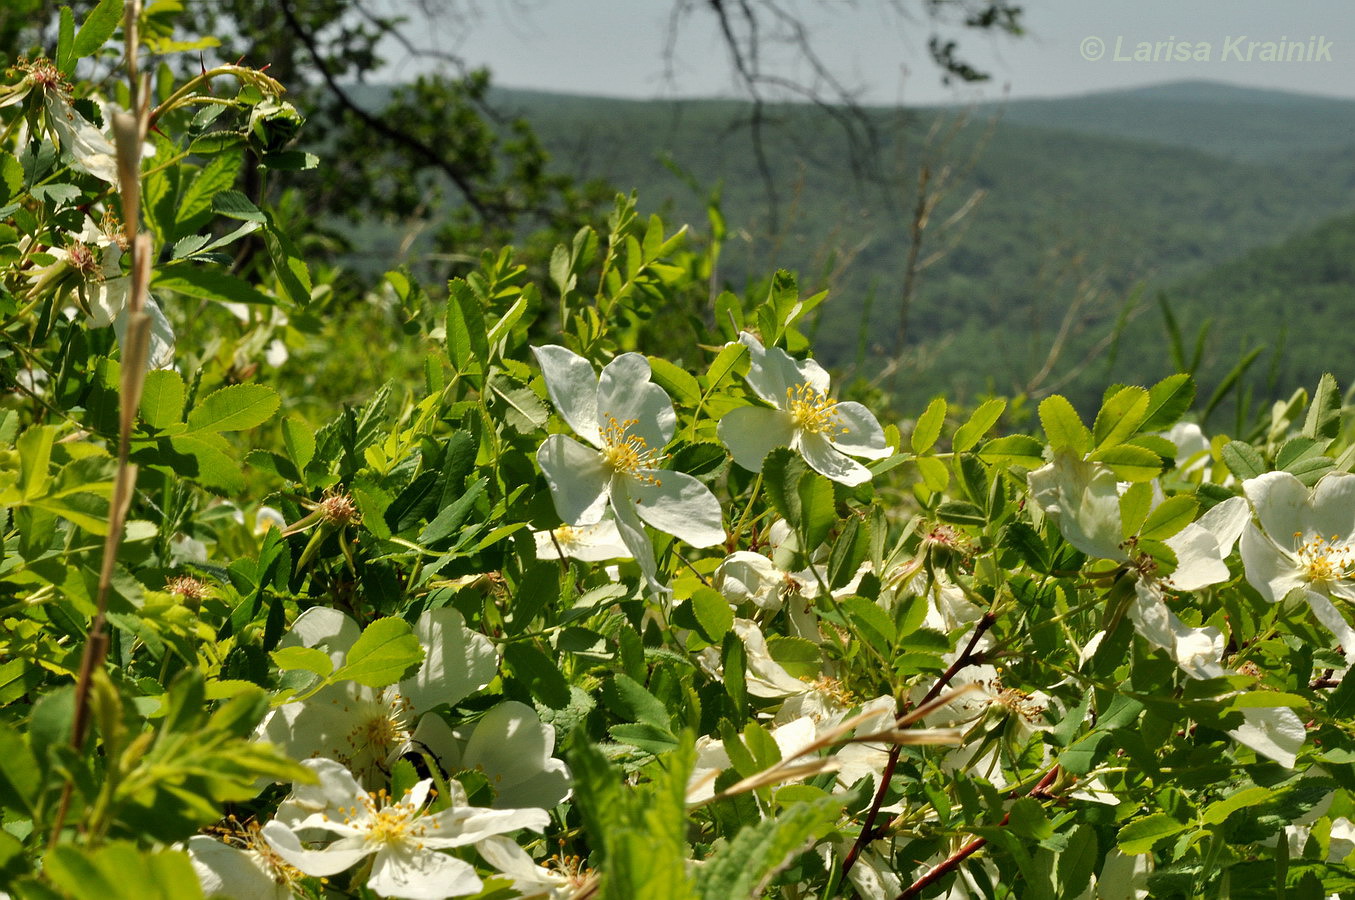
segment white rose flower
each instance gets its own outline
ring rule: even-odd
[[[1270,472],[1244,482],[1243,488],[1260,524],[1250,524],[1242,535],[1240,550],[1248,582],[1266,599],[1276,603],[1295,591],[1307,602],[1317,619],[1334,635],[1343,648],[1348,661],[1355,661],[1355,632],[1331,600],[1355,601],[1355,475],[1334,472],[1323,477],[1311,490],[1289,472]]]
[[[717,545],[725,540],[720,504],[706,486],[688,474],[658,468],[663,450],[674,434],[676,418],[667,394],[650,380],[650,363],[638,352],[618,355],[596,376],[590,362],[561,346],[533,347],[552,400],[561,416],[587,444],[561,434],[550,435],[538,450],[537,459],[550,488],[557,512],[568,526],[596,525],[610,506],[622,541],[639,563],[652,590],[659,590],[652,546],[643,528],[646,523],[697,548]]]
[[[760,473],[763,461],[772,448],[784,446],[800,453],[811,468],[830,479],[850,486],[870,481],[871,472],[850,457],[877,459],[890,455],[882,429],[874,416],[860,403],[829,400],[830,377],[814,359],[797,361],[778,348],[765,349],[751,334],[742,333],[739,340],[750,350],[751,366],[746,381],[751,389],[774,408],[741,407],[724,414],[717,427],[718,434],[740,466]]]
[[[428,813],[425,808],[432,789],[432,779],[421,780],[398,800],[383,792],[366,792],[347,769],[332,760],[316,759],[303,763],[317,773],[318,785],[296,785],[292,799],[282,805],[277,818],[265,825],[261,834],[284,861],[309,875],[324,877],[344,871],[370,855],[375,854],[367,887],[380,896],[432,900],[477,893],[483,885],[470,863],[438,852],[442,849],[470,845],[494,835],[525,828],[540,832],[550,820],[546,812],[539,809],[492,810],[467,806],[460,784],[450,781],[451,806],[439,813]],[[304,849],[296,832],[326,832],[338,838],[322,850]]]
[[[278,744],[292,758],[322,757],[343,761],[367,783],[378,782],[392,760],[410,748],[416,722],[422,714],[442,704],[453,704],[491,682],[498,670],[497,652],[486,637],[465,627],[461,613],[448,607],[424,612],[413,629],[426,653],[417,673],[380,691],[351,681],[329,685],[305,700],[287,703],[272,711],[260,726],[255,737]],[[328,652],[336,669],[344,664],[348,651],[360,634],[357,623],[337,610],[317,606],[301,614],[279,646],[320,647]]]

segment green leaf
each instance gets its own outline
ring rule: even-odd
[[[484,492],[488,482],[486,477],[481,476],[467,488],[461,496],[441,510],[435,519],[428,524],[419,535],[419,542],[425,544],[433,544],[448,537],[462,527],[474,507],[475,503]]]
[[[1341,428],[1341,416],[1342,400],[1337,381],[1332,374],[1326,373],[1322,375],[1307,414],[1303,431],[1303,435],[1309,438],[1331,441],[1340,435]]]
[[[1221,456],[1225,464],[1235,477],[1243,481],[1257,477],[1267,471],[1266,464],[1258,451],[1249,444],[1235,440],[1227,443],[1221,450]]]
[[[806,553],[812,553],[825,541],[836,520],[833,484],[825,477],[816,473],[810,473],[801,478],[797,491],[801,508],[800,534],[803,540],[803,548]]]
[[[1128,538],[1138,533],[1147,518],[1152,506],[1154,492],[1152,486],[1144,481],[1132,485],[1120,495],[1119,504],[1122,527],[1121,538]]]
[[[1212,825],[1222,824],[1233,812],[1265,802],[1275,795],[1276,791],[1270,788],[1255,786],[1238,791],[1225,799],[1214,802],[1205,807],[1200,817],[1201,824]]]
[[[525,386],[505,376],[497,374],[489,380],[489,388],[503,403],[502,408],[509,425],[520,434],[530,434],[544,426],[549,417],[549,411],[537,395]]]
[[[94,54],[108,41],[121,23],[123,16],[123,0],[102,0],[84,21],[74,39],[71,55],[74,61]]]
[[[829,833],[841,809],[841,801],[831,796],[812,801],[794,804],[778,816],[744,826],[727,844],[696,869],[697,895],[702,900],[731,900],[764,896],[773,877],[799,853]]]
[[[1097,415],[1093,428],[1094,445],[1099,448],[1120,444],[1134,434],[1147,417],[1150,403],[1150,393],[1142,387],[1125,387],[1105,401]]]
[[[1192,495],[1184,494],[1168,498],[1151,511],[1143,525],[1140,534],[1142,538],[1159,541],[1163,541],[1178,533],[1193,521],[1198,507],[1198,499]]]
[[[328,653],[318,647],[290,646],[273,651],[270,655],[280,670],[299,670],[311,672],[322,678],[327,678],[334,670],[332,661]]]
[[[74,38],[74,14],[68,6],[62,6],[59,13],[58,38],[55,62],[59,71],[67,75],[71,73],[75,59],[73,52]]]
[[[47,492],[52,450],[55,439],[55,429],[51,426],[34,426],[27,429],[19,439],[17,445],[20,467],[19,494],[22,499],[31,500],[39,497]]]
[[[448,353],[457,372],[465,372],[473,368],[479,369],[488,363],[489,353],[487,333],[481,303],[466,280],[458,278],[448,282],[449,296],[447,304],[445,327]]]
[[[1092,449],[1092,436],[1069,401],[1061,395],[1051,395],[1040,403],[1038,410],[1042,426],[1053,450],[1070,450],[1080,455],[1084,454]]]
[[[604,700],[617,714],[630,721],[645,723],[666,730],[671,729],[670,716],[664,704],[637,681],[624,674],[616,674],[604,692]]]
[[[143,851],[126,842],[112,842],[94,851],[65,844],[56,847],[44,858],[44,875],[67,897],[77,900],[202,900],[202,889],[187,855],[176,850]]]
[[[141,465],[163,466],[186,478],[193,480],[205,487],[227,493],[238,493],[245,489],[245,479],[239,462],[231,456],[229,444],[218,433],[201,433],[163,436],[152,442],[140,442],[134,446],[131,459]]]
[[[1121,444],[1100,449],[1090,454],[1089,460],[1105,463],[1121,480],[1135,482],[1150,480],[1158,475],[1162,468],[1162,459],[1155,452],[1129,444]]]
[[[1006,400],[999,398],[991,398],[979,406],[966,422],[958,428],[952,438],[952,451],[957,454],[970,450],[988,432],[1001,416],[1006,407]]]
[[[844,586],[855,576],[868,555],[870,540],[869,528],[858,518],[854,516],[847,519],[834,543],[829,557],[828,574],[829,588],[835,590]]]
[[[719,592],[703,586],[695,591],[691,599],[692,610],[703,637],[712,644],[720,644],[733,625],[733,611],[728,602]]]
[[[947,408],[946,402],[941,396],[932,400],[926,409],[916,422],[910,440],[911,446],[915,454],[921,455],[931,449],[938,441],[945,419]]]
[[[1009,809],[1009,826],[1013,833],[1021,837],[1038,841],[1047,839],[1055,834],[1053,826],[1039,801],[1029,797],[1024,797],[1015,801]]]
[[[1183,372],[1169,376],[1160,381],[1149,389],[1149,402],[1145,418],[1141,425],[1143,431],[1163,431],[1175,424],[1190,407],[1194,400],[1196,389],[1193,380],[1189,374]]]
[[[13,154],[6,151],[0,150],[0,180],[5,190],[5,194],[0,199],[0,203],[7,203],[19,194],[23,187],[24,181],[23,166]]]
[[[1044,464],[1043,453],[1045,445],[1035,438],[1025,435],[1010,435],[988,441],[978,453],[979,457],[986,462],[993,465],[1015,465],[1030,469],[1037,468]]]
[[[267,216],[244,194],[238,191],[226,189],[213,193],[211,201],[211,208],[218,214],[229,218],[261,224],[266,224]]]
[[[368,687],[381,688],[401,680],[407,671],[416,666],[423,660],[424,651],[408,622],[398,617],[385,617],[372,622],[348,651],[345,664],[332,674],[330,681],[351,680]]]
[[[181,234],[195,226],[200,227],[211,217],[204,215],[201,223],[194,223],[193,219],[213,208],[213,200],[231,187],[239,176],[242,157],[237,154],[228,154],[212,159],[205,165],[179,197],[175,210],[175,233]],[[253,223],[255,228],[262,224],[263,216],[259,213],[259,220]],[[230,191],[243,198],[238,192]]]
[[[316,449],[316,443],[314,434],[309,425],[300,419],[289,417],[281,422],[283,443],[289,457],[299,472],[303,472],[313,459]]]
[[[1068,900],[1082,895],[1100,858],[1095,828],[1087,824],[1077,824],[1068,832],[1066,848],[1058,854],[1056,862],[1056,877],[1059,897]]]
[[[248,283],[218,269],[198,268],[187,263],[165,266],[156,270],[152,286],[156,291],[172,291],[199,299],[223,303],[240,303],[262,305],[274,305],[274,298],[261,292]]]
[[[508,644],[504,649],[504,661],[515,678],[526,684],[532,695],[551,709],[564,709],[570,704],[570,693],[568,684],[557,666],[539,650],[530,644],[520,642]]]
[[[654,382],[664,389],[675,400],[688,407],[695,407],[700,404],[702,395],[700,386],[696,378],[685,370],[664,358],[651,356],[647,358],[650,364]]]
[[[941,460],[934,457],[920,457],[915,460],[919,473],[925,486],[930,490],[937,493],[943,492],[949,483],[950,475],[948,467]]]
[[[823,663],[823,651],[820,646],[803,638],[773,634],[767,641],[768,654],[793,677],[814,679],[822,675]]]
[[[778,514],[789,524],[796,529],[800,528],[802,516],[798,486],[808,469],[799,456],[787,448],[775,448],[764,459],[762,471],[765,488]]]
[[[189,413],[188,422],[190,432],[221,432],[245,430],[259,426],[271,418],[280,405],[280,397],[272,388],[257,384],[240,384],[220,388],[209,395]]]
[[[859,596],[850,596],[841,601],[842,607],[859,631],[864,632],[868,640],[883,652],[887,652],[898,637],[892,616],[874,602]]]
[[[151,427],[162,430],[181,423],[183,412],[185,387],[181,377],[174,370],[153,370],[146,373],[140,405],[142,419]]]
[[[976,505],[966,501],[948,501],[941,504],[936,511],[937,518],[944,522],[967,525],[982,526],[987,523],[987,518],[983,510]]]
[[[1117,840],[1120,851],[1128,855],[1134,855],[1150,852],[1154,844],[1165,838],[1185,830],[1189,826],[1163,813],[1155,813],[1131,822],[1120,830]]]

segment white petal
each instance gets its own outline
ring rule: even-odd
[[[120,342],[125,342],[126,322],[125,314],[130,288],[130,277],[119,277],[101,282],[90,282],[85,285],[85,295],[88,304],[90,316],[89,323],[91,327],[100,328],[117,323],[120,318],[120,326],[116,331]]]
[[[562,874],[536,864],[530,855],[511,839],[498,836],[490,836],[477,843],[476,849],[487,863],[512,879],[517,890],[528,896],[554,896],[554,889],[569,891],[569,879]]]
[[[1324,476],[1313,489],[1311,497],[1312,515],[1311,527],[1317,535],[1330,539],[1334,537],[1341,541],[1348,541],[1355,533],[1355,474],[1343,472],[1334,472]]]
[[[579,436],[595,446],[600,447],[597,404],[598,379],[591,364],[584,358],[561,346],[548,345],[532,348],[545,379],[548,393],[559,414]]]
[[[1348,662],[1355,662],[1355,632],[1337,608],[1324,596],[1313,591],[1308,591],[1305,596],[1315,616],[1335,637],[1342,648]]]
[[[1304,587],[1307,583],[1293,558],[1281,550],[1253,524],[1249,524],[1242,534],[1240,545],[1240,552],[1247,581],[1269,602],[1279,602],[1294,588]]]
[[[627,480],[626,492],[640,518],[660,531],[677,537],[694,547],[708,547],[723,543],[726,537],[722,522],[722,511],[718,501],[707,487],[693,476],[680,472],[650,469],[641,471],[638,478]]]
[[[412,843],[388,845],[377,854],[366,886],[380,896],[404,898],[404,900],[434,900],[477,893],[484,886],[470,864],[457,858],[430,850],[416,848]]]
[[[1265,532],[1275,541],[1288,543],[1295,533],[1305,533],[1310,523],[1309,490],[1292,474],[1285,472],[1270,472],[1243,482],[1243,490],[1253,507]]]
[[[1217,504],[1202,515],[1196,523],[1214,535],[1223,558],[1231,554],[1236,543],[1250,518],[1250,510],[1245,497],[1234,497]]]
[[[486,774],[496,794],[494,806],[498,808],[553,807],[569,795],[570,773],[561,761],[552,758],[555,738],[554,727],[541,723],[535,709],[516,701],[507,701],[495,707],[477,722],[466,746],[461,765],[465,768],[479,768]]]
[[[838,422],[845,430],[835,434],[832,439],[834,446],[847,455],[872,459],[879,459],[890,455],[891,451],[886,443],[883,431],[876,417],[861,403],[848,401],[835,404],[834,409]]]
[[[308,850],[303,848],[294,832],[276,819],[263,826],[261,833],[276,853],[286,862],[308,875],[322,877],[334,875],[351,867],[372,852],[363,838],[347,838],[334,843],[324,850]]]
[[[449,606],[423,612],[414,629],[426,652],[424,660],[415,676],[400,683],[400,692],[410,703],[414,711],[420,714],[443,703],[453,704],[486,686],[498,672],[498,660],[494,645],[483,635],[468,629],[460,612]]]
[[[549,436],[538,450],[537,459],[549,486],[557,513],[566,524],[574,525],[593,524],[601,519],[607,503],[611,473],[598,452],[564,435],[555,434]]]
[[[585,526],[563,526],[557,529],[532,533],[536,548],[536,556],[538,560],[558,559],[563,556],[587,562],[629,558],[631,553],[622,540],[613,517],[607,516],[597,523]]]
[[[421,716],[412,737],[412,743],[417,747],[425,750],[438,760],[445,771],[454,771],[465,768],[461,761],[462,757],[461,742],[449,724],[438,714]]]
[[[767,557],[747,551],[738,551],[725,558],[714,574],[713,584],[731,604],[750,600],[762,608],[775,609],[781,606],[778,590],[783,581],[783,575]]]
[[[259,855],[248,852],[202,835],[195,835],[187,840],[187,850],[191,864],[206,897],[224,896],[236,900],[243,898],[256,898],[260,900],[290,900],[292,895],[288,889],[276,883]]]
[[[1029,473],[1028,481],[1034,498],[1045,511],[1054,515],[1063,537],[1077,549],[1093,557],[1123,560],[1127,558],[1121,546],[1123,536],[1117,482],[1113,472],[1100,464],[1084,461],[1068,453],[1058,453],[1051,464]]]
[[[1135,584],[1136,597],[1131,601],[1128,612],[1138,634],[1155,647],[1171,650],[1175,647],[1175,636],[1173,623],[1176,617],[1166,605],[1160,591],[1153,586],[1140,581]]]
[[[810,467],[831,480],[850,486],[858,485],[871,480],[871,474],[868,469],[838,451],[831,442],[820,434],[801,432],[799,443],[799,450]]]
[[[361,629],[353,619],[341,611],[323,606],[317,606],[304,611],[297,617],[289,631],[283,635],[279,642],[279,647],[301,646],[308,647],[319,647],[327,651],[337,666],[342,665],[348,651],[361,634]]]
[[[616,356],[603,370],[598,384],[597,405],[599,427],[606,427],[614,421],[618,423],[633,422],[627,429],[627,433],[641,437],[652,451],[661,450],[672,438],[676,425],[676,418],[670,398],[661,387],[651,382],[651,367],[642,354],[632,352]]]
[[[657,565],[652,544],[641,520],[635,511],[634,504],[629,495],[627,483],[631,479],[617,479],[612,491],[612,506],[618,530],[622,540],[639,566],[651,593],[660,594],[666,590],[657,579]]]
[[[1284,707],[1267,708],[1246,708],[1241,710],[1245,721],[1243,725],[1228,733],[1242,744],[1288,768],[1294,767],[1297,752],[1303,745],[1306,735],[1303,723],[1292,710]]]
[[[278,819],[299,828],[302,818],[312,818],[327,811],[360,804],[360,799],[366,792],[346,767],[332,759],[305,759],[301,764],[314,771],[319,781],[313,784],[294,784],[292,794],[279,810]]]
[[[420,823],[425,826],[423,841],[427,847],[445,847],[462,846],[474,843],[488,836],[524,829],[541,832],[551,819],[544,809],[534,808],[506,809],[490,809],[474,807],[449,808],[440,813],[420,819]]]
[[[751,620],[735,619],[732,627],[746,647],[746,678],[748,691],[755,696],[767,698],[782,697],[803,694],[811,690],[808,684],[792,676],[770,656],[766,641],[759,628]]]
[[[57,90],[44,91],[48,107],[48,123],[56,133],[63,152],[68,152],[72,158],[72,166],[112,185],[116,188],[118,184],[118,173],[115,148],[103,133],[74,109]]]
[[[782,446],[789,447],[794,439],[795,430],[793,421],[789,414],[779,409],[749,406],[735,408],[724,415],[718,423],[717,432],[720,439],[730,451],[736,463],[749,471],[760,472],[764,458],[772,449]]]
[[[1227,566],[1223,561],[1223,554],[1213,533],[1196,523],[1190,523],[1182,530],[1165,541],[1177,558],[1177,566],[1170,577],[1171,587],[1176,590],[1186,592],[1225,581],[1231,576]]]
[[[787,407],[787,393],[802,384],[807,384],[822,394],[827,394],[830,384],[829,377],[819,364],[810,359],[798,363],[784,351],[778,348],[765,349],[755,337],[747,333],[740,333],[740,341],[750,349],[750,368],[746,381],[756,394],[764,400],[780,408]]]

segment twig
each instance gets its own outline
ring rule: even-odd
[[[122,349],[120,395],[119,442],[116,471],[96,597],[96,610],[89,626],[75,688],[71,743],[78,754],[84,743],[90,719],[90,693],[95,671],[101,669],[108,647],[106,612],[119,547],[135,488],[137,469],[130,461],[130,439],[145,378],[150,334],[150,317],[144,312],[153,256],[150,235],[138,234],[140,199],[140,150],[148,128],[150,90],[138,71],[136,53],[139,42],[137,30],[141,9],[141,0],[132,0],[125,8],[126,59],[132,111],[115,113],[112,119],[124,223],[132,251],[127,323]],[[74,780],[66,781],[50,833],[49,846],[57,845],[73,794]]]
[[[894,745],[890,750],[877,790],[858,837],[844,859],[842,865],[841,873],[844,881],[866,846],[878,837],[875,831],[875,822],[882,807],[902,750],[902,745]],[[921,700],[918,706],[925,707],[937,698],[959,671],[977,661],[979,655],[974,651],[983,635],[996,623],[996,616],[988,612],[979,621],[966,647]]]
[[[897,900],[908,900],[921,894],[921,892],[954,870],[965,859],[972,855],[988,843],[987,838],[979,837],[970,842],[916,880],[898,896]],[[1057,779],[1060,769],[1056,764],[1026,796],[1045,799],[1050,796],[1048,789]],[[1010,813],[1006,813],[998,824],[998,828],[1006,826],[1010,818]]]

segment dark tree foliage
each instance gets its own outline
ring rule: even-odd
[[[427,33],[432,22],[442,34],[454,33],[477,16],[476,6],[463,0],[412,0],[397,5],[377,0],[218,0],[185,3],[176,25],[182,34],[217,36],[219,47],[177,57],[179,66],[193,68],[224,60],[262,68],[290,89],[289,99],[307,120],[306,145],[324,149],[325,165],[262,183],[253,167],[245,166],[243,190],[257,200],[267,190],[274,201],[291,187],[300,189],[287,208],[316,222],[382,220],[404,229],[432,226],[444,258],[473,259],[481,248],[513,239],[530,249],[534,232],[545,250],[586,223],[599,223],[615,189],[598,183],[583,185],[551,171],[548,156],[527,121],[505,115],[491,103],[489,72],[411,35]],[[852,90],[819,55],[811,35],[793,4],[774,0],[673,0],[672,34],[691,16],[715,17],[724,38],[736,81],[751,102],[747,126],[774,211],[777,191],[762,145],[771,100],[798,99],[820,107],[846,135],[854,167],[868,174],[879,145],[876,121],[863,113]],[[889,9],[918,28],[960,27],[1019,34],[1021,9],[1004,0],[890,0]],[[57,0],[9,0],[0,11],[0,50],[54,46]],[[390,55],[434,61],[441,70],[394,89],[375,83]],[[787,45],[808,64],[813,80],[799,83],[761,66],[766,51],[776,44]],[[958,55],[954,42],[932,38],[932,54],[945,79],[977,80],[987,77]],[[74,0],[77,19],[95,0]]]

